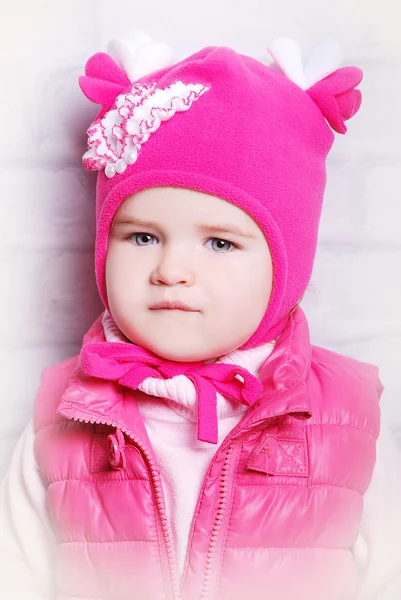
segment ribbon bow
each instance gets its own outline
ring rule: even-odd
[[[206,364],[201,361],[188,363],[184,363],[165,360],[141,347],[133,345],[127,345],[116,342],[103,342],[86,345],[81,352],[81,367],[84,372],[91,376],[107,380],[118,381],[121,385],[135,390],[147,377],[170,378],[183,373],[192,381],[196,388],[198,403],[198,440],[216,444],[218,440],[217,409],[217,400],[216,391],[229,398],[249,406],[254,404],[263,390],[262,383],[246,369],[239,366],[222,363],[214,363]]]

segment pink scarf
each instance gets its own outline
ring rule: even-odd
[[[197,393],[198,403],[198,440],[217,444],[218,440],[217,398],[216,390],[224,396],[248,406],[254,405],[264,388],[258,378],[253,375],[243,367],[221,363],[187,362],[177,362],[163,359],[157,355],[135,344],[123,344],[116,342],[101,342],[86,345],[81,351],[81,368],[86,374],[99,378],[118,382],[123,386],[128,387],[134,390],[148,377],[169,378],[179,375],[184,374],[193,382]]]

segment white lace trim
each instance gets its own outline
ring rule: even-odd
[[[112,177],[117,173],[123,173],[128,165],[136,162],[141,147],[159,127],[162,121],[166,121],[170,119],[178,112],[189,110],[194,101],[211,88],[200,83],[191,83],[185,84],[180,80],[163,89],[156,89],[156,83],[144,84],[133,83],[130,93],[120,94],[115,101],[116,107],[110,110],[88,128],[88,149],[83,158],[83,164],[87,170],[100,170],[105,167],[106,177]]]

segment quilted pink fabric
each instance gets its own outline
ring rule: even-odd
[[[287,326],[259,373],[264,392],[220,446],[205,477],[192,527],[182,582],[177,580],[173,547],[158,468],[138,407],[142,394],[111,382],[93,378],[83,373],[76,356],[44,370],[35,405],[35,453],[47,490],[48,509],[59,541],[56,576],[59,600],[91,599],[134,600],[264,600],[268,597],[290,600],[353,600],[356,591],[357,573],[350,549],[357,539],[363,504],[363,496],[372,478],[380,420],[379,400],[382,388],[376,367],[310,344],[309,331],[305,315],[299,306],[291,315]],[[85,335],[84,343],[104,341],[100,317]]]

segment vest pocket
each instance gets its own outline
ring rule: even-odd
[[[305,437],[292,438],[275,436],[275,435],[268,434],[258,443],[256,447],[251,453],[245,464],[245,470],[251,471],[255,471],[272,476],[281,476],[308,477],[309,473],[309,468],[307,446],[307,442]]]

